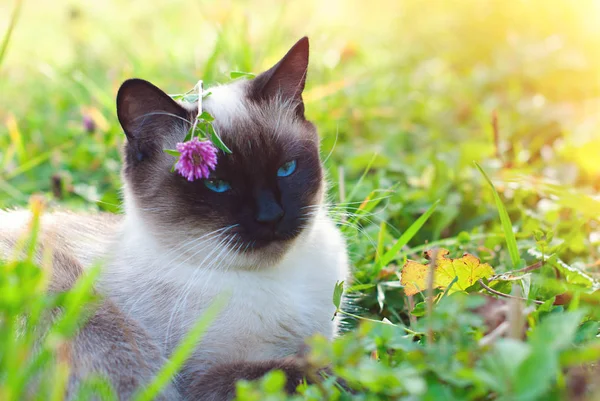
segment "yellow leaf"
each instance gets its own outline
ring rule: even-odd
[[[437,253],[433,287],[445,289],[457,276],[457,280],[449,292],[464,291],[478,280],[482,278],[489,278],[495,274],[493,269],[488,263],[481,263],[479,259],[473,255],[466,253],[460,258],[448,258],[449,251],[445,249],[439,249]],[[406,295],[414,295],[426,289],[429,269],[429,265],[425,265],[409,259],[404,265],[400,276],[400,280]],[[425,252],[425,257],[430,261],[434,253],[432,250]]]

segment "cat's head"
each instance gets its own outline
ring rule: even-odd
[[[275,66],[251,80],[243,80],[207,89],[212,93],[203,100],[203,108],[215,118],[212,124],[232,153],[219,152],[217,166],[208,181],[200,179],[192,182],[171,170],[176,158],[166,153],[163,149],[174,149],[177,142],[183,141],[197,113],[197,105],[181,104],[147,81],[136,79],[126,81],[120,88],[117,98],[118,117],[127,137],[123,174],[126,185],[128,212],[136,213],[159,241],[179,250],[192,260],[205,258],[204,266],[213,261],[223,267],[256,267],[278,261],[296,240],[306,232],[323,197],[323,173],[319,155],[319,139],[314,125],[305,119],[302,95],[305,84],[309,51],[308,38],[302,38]]]

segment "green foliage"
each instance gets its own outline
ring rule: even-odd
[[[549,314],[528,336],[525,341],[507,338],[500,339],[490,346],[484,345],[479,341],[486,331],[481,318],[472,311],[484,301],[480,298],[457,293],[441,300],[428,323],[436,328],[435,343],[427,343],[423,335],[407,331],[405,326],[371,322],[365,322],[356,330],[338,339],[331,345],[323,338],[314,338],[311,343],[312,353],[308,358],[315,366],[330,365],[334,375],[326,378],[320,386],[301,386],[299,395],[291,397],[284,393],[281,381],[284,377],[277,373],[264,378],[261,382],[239,384],[237,400],[251,401],[260,399],[279,400],[387,400],[391,399],[456,400],[480,400],[484,399],[509,400],[533,400],[562,399],[568,393],[561,378],[560,361],[562,355],[569,355],[583,346],[575,344],[576,332],[584,312]],[[347,388],[339,388],[334,378],[342,379]],[[587,346],[597,346],[597,342],[587,342]]]
[[[32,193],[40,193],[66,209],[121,212],[119,148],[125,140],[114,114],[114,94],[123,79],[139,75],[179,94],[201,78],[209,84],[247,78],[271,66],[303,32],[311,36],[311,61],[305,94],[306,114],[321,131],[323,160],[329,182],[330,213],[347,237],[354,275],[331,291],[346,333],[332,344],[313,338],[309,363],[315,370],[329,364],[333,373],[320,384],[302,386],[297,396],[283,394],[283,375],[274,372],[259,383],[240,383],[239,400],[439,400],[555,400],[572,398],[571,378],[591,370],[600,358],[597,267],[600,250],[598,185],[600,142],[597,107],[600,90],[600,26],[596,2],[536,1],[509,3],[499,0],[444,2],[425,8],[420,0],[386,1],[369,7],[356,0],[325,6],[301,2],[216,4],[179,7],[166,0],[157,0],[149,6],[110,1],[97,3],[27,1],[17,25],[10,12],[0,14],[0,34],[8,33],[0,63],[0,207],[24,206]],[[88,303],[86,284],[69,296],[51,297],[44,292],[44,273],[30,259],[3,262],[0,277],[0,399],[18,400],[38,370],[51,397],[60,400],[68,371],[56,355],[79,321],[78,306]],[[503,321],[508,331],[496,338],[486,322],[490,291],[478,283],[453,293],[458,277],[427,300],[427,290],[408,298],[398,276],[407,259],[424,262],[422,252],[444,247],[455,257],[468,252],[494,268],[496,275],[484,283],[492,290],[521,300],[522,320]],[[13,334],[25,315],[34,324],[49,307],[64,304],[65,319],[47,339],[35,364],[29,357],[35,336],[25,325],[22,337]],[[108,384],[99,377],[81,390],[111,395]],[[583,375],[590,400],[599,395],[592,380]],[[173,95],[177,100],[198,101],[198,93]],[[341,378],[354,392],[349,394],[334,379]],[[47,21],[61,21],[60,29],[48,26]]]
[[[10,14],[10,18],[6,32],[4,32],[0,46],[0,68],[7,52],[8,45],[10,41],[12,34],[20,13],[23,1],[21,0],[17,0],[11,15]]]

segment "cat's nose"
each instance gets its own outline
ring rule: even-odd
[[[284,214],[284,211],[276,200],[273,193],[267,190],[259,191],[256,198],[257,205],[255,219],[258,223],[265,224],[274,224],[280,221]]]
[[[260,223],[267,224],[271,224],[276,223],[280,221],[284,214],[283,210],[277,204],[272,207],[268,208],[262,210],[257,213],[256,217],[256,221]]]

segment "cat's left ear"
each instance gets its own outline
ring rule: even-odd
[[[117,99],[117,113],[119,121],[127,137],[127,155],[132,155],[139,160],[162,151],[164,145],[168,137],[185,131],[188,124],[188,111],[185,109],[159,88],[147,81],[139,79],[129,79],[123,83],[118,92]]]
[[[188,112],[168,95],[156,86],[147,81],[140,79],[129,79],[122,84],[117,95],[117,112],[118,118],[129,140],[139,139],[137,138],[148,131],[165,129],[167,130],[176,124],[180,124],[181,119],[186,120]]]
[[[257,76],[251,83],[251,97],[258,100],[279,99],[286,102],[290,101],[297,106],[297,110],[300,115],[304,116],[304,107],[302,95],[305,85],[309,59],[309,41],[306,36],[299,40],[277,64],[268,70]]]

